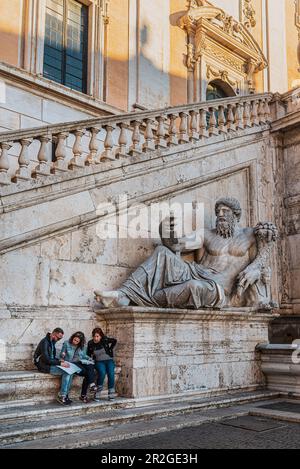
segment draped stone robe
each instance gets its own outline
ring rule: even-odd
[[[142,306],[148,306],[178,308],[188,308],[197,309],[203,307],[208,307],[221,308],[226,302],[224,290],[214,279],[218,273],[215,270],[197,263],[184,261],[165,246],[158,246],[150,257],[133,272],[130,276],[123,284],[119,290],[127,296],[135,305]]]

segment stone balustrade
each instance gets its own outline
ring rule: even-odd
[[[300,108],[300,88],[296,88],[296,89],[290,91],[282,95],[281,96],[281,101],[284,105],[286,108],[286,113],[288,114],[299,110]]]
[[[271,121],[270,104],[273,97],[271,93],[229,98],[177,107],[171,107],[148,112],[141,111],[118,115],[91,119],[30,129],[0,133],[0,185],[4,186],[32,179],[42,179],[51,175],[63,174],[69,171],[80,170],[86,166],[96,165],[128,158],[139,158],[141,154],[167,151],[171,147],[189,144],[194,145],[201,141],[221,135],[231,134],[231,135],[249,128],[269,125]]]

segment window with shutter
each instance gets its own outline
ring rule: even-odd
[[[45,77],[67,86],[73,89],[86,93],[87,89],[87,60],[88,28],[88,7],[75,0],[47,0],[46,7],[46,16],[43,72]]]

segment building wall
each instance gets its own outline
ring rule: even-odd
[[[34,56],[35,48],[28,60],[28,49],[32,41],[26,32],[28,29],[25,24],[31,12],[37,23],[37,30],[43,30],[38,25],[37,11],[24,7],[26,0],[1,0],[0,5],[0,62],[20,70],[20,63],[27,71],[33,80],[24,81],[20,84],[13,75],[8,81],[8,71],[4,73],[0,64],[0,80],[6,82],[8,102],[14,80],[17,95],[28,92],[32,95],[33,110],[37,100],[45,94],[48,103],[39,114],[30,110],[28,115],[21,106],[12,108],[5,101],[3,86],[0,82],[0,105],[4,111],[1,117],[0,130],[53,122],[53,116],[57,115],[56,123],[61,119],[74,120],[89,116],[131,110],[136,103],[148,108],[187,103],[187,71],[185,63],[186,45],[186,33],[177,26],[177,20],[186,10],[187,4],[186,0],[157,0],[150,2],[146,0],[125,0],[121,2],[109,2],[108,18],[107,25],[102,11],[99,21],[99,31],[95,29],[94,46],[97,76],[93,77],[93,85],[89,96],[74,92],[62,86],[58,87],[53,84],[53,92],[50,96],[47,89],[50,81],[44,80],[44,88],[38,89],[31,84],[43,79],[39,74],[37,60]],[[257,92],[269,90],[283,92],[294,85],[299,77],[296,50],[298,41],[296,28],[294,24],[294,3],[287,0],[251,0],[255,10],[256,26],[250,30],[255,39],[264,51],[270,63],[269,70],[255,74],[255,83]],[[241,13],[239,0],[215,0],[213,3],[238,19]],[[42,46],[33,41],[38,57],[42,54]],[[95,10],[99,9],[100,0],[92,0]],[[35,5],[43,5],[43,0]],[[48,117],[46,109],[51,109]]]
[[[120,2],[115,2],[110,8],[109,19],[109,23],[107,26],[108,33],[107,40],[107,68],[106,99],[107,103],[127,111],[128,99],[128,83],[129,39],[128,23],[129,21],[129,9],[128,0],[123,0]]]
[[[252,5],[255,10],[255,14],[256,24],[251,30],[252,35],[264,53],[264,42],[263,25],[263,21],[262,0],[252,0]],[[264,80],[264,72],[262,71],[257,73],[256,73],[254,77],[254,81],[257,92],[262,92],[266,91]]]
[[[170,99],[169,94],[169,74],[170,52],[170,43],[169,39],[170,35],[169,15],[170,9],[169,1],[153,0],[150,2],[143,0],[139,0],[139,18],[138,39],[139,43],[138,62],[138,103],[148,108],[163,107],[169,104]]]
[[[185,5],[183,0],[170,0],[170,103],[172,106],[184,104],[187,102],[187,69],[185,64],[186,44],[186,35],[184,31],[178,27],[177,23],[178,19],[183,13]],[[174,44],[178,44],[178,47],[174,47]]]
[[[282,0],[267,0],[267,27],[268,45],[269,77],[269,87],[268,91],[284,93],[288,88],[287,63],[287,48],[285,27],[286,21],[286,13],[285,2]]]
[[[295,23],[295,8],[294,3],[286,0],[285,4],[286,16],[286,31],[287,53],[288,81],[288,90],[300,84],[300,73],[298,70],[300,66],[297,59],[297,54],[298,32]]]
[[[285,179],[286,194],[285,195],[285,204],[287,223],[288,258],[286,262],[290,269],[290,298],[293,308],[294,313],[300,314],[300,230],[300,145],[299,130],[298,128],[285,134],[284,141],[284,157]]]
[[[23,0],[1,0],[0,5],[0,62],[4,62],[14,66],[19,66],[20,62],[21,42],[22,34]]]

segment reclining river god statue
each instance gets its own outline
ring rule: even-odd
[[[242,211],[239,201],[231,197],[222,197],[215,203],[216,228],[204,230],[204,236],[200,237],[197,232],[179,239],[174,238],[174,220],[165,220],[161,223],[160,230],[162,245],[156,247],[152,255],[134,271],[118,290],[110,291],[95,291],[96,300],[100,302],[106,307],[113,307],[130,305],[169,308],[189,308],[193,309],[206,308],[220,308],[233,306],[254,306],[261,309],[271,309],[277,305],[272,302],[270,290],[270,270],[269,261],[271,248],[278,236],[278,232],[275,226],[271,222],[259,223],[253,228],[240,228],[239,223]],[[185,261],[180,257],[181,253],[190,252],[201,248],[205,251],[200,262],[191,262]],[[168,223],[169,232],[165,225],[163,230],[163,223]]]

